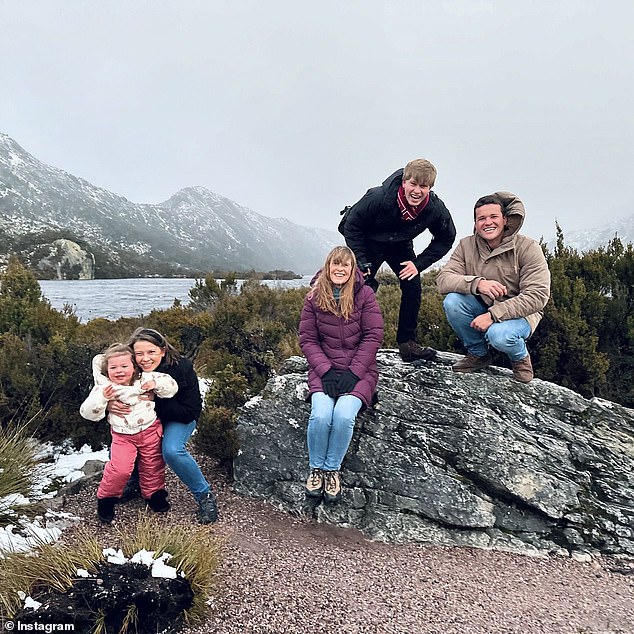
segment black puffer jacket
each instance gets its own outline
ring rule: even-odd
[[[202,400],[197,376],[191,361],[183,356],[179,361],[172,365],[168,365],[163,362],[155,370],[170,375],[178,383],[178,391],[172,398],[164,399],[156,397],[155,402],[156,413],[163,424],[170,422],[178,422],[186,424],[198,419],[202,410]]]
[[[363,197],[347,211],[344,221],[339,228],[345,237],[347,245],[353,250],[359,263],[368,262],[368,242],[387,243],[394,243],[410,241],[428,229],[432,235],[432,241],[423,252],[417,255],[414,264],[420,273],[440,259],[452,248],[456,235],[456,230],[450,213],[440,198],[432,191],[427,205],[417,218],[411,221],[402,220],[397,201],[397,194],[402,181],[403,169],[399,169],[385,180],[381,186],[369,189]]]

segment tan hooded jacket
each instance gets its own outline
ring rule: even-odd
[[[507,226],[501,244],[492,251],[486,241],[476,233],[460,240],[449,261],[441,270],[437,278],[437,287],[442,294],[456,293],[477,295],[488,307],[495,322],[522,317],[526,318],[533,333],[543,314],[543,310],[550,297],[550,273],[542,250],[537,241],[518,233],[524,221],[525,209],[520,199],[511,192],[495,192],[504,202]],[[505,285],[508,291],[507,295],[494,301],[490,297],[481,295],[475,290],[481,279],[495,280]]]

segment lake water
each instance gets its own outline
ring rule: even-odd
[[[184,305],[190,301],[189,290],[195,285],[195,279],[173,278],[135,278],[133,279],[81,280],[43,280],[39,282],[43,294],[50,302],[53,307],[60,310],[66,305],[72,307],[78,318],[84,323],[94,318],[104,318],[115,320],[121,317],[134,317],[148,314],[154,309],[169,309],[177,298]],[[309,285],[311,275],[297,280],[268,280],[261,283],[274,288],[292,288]]]

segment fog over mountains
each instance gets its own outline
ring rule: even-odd
[[[289,270],[302,274],[311,274],[321,266],[327,252],[335,245],[344,242],[334,226],[332,231],[298,225],[281,218],[267,218],[203,187],[186,187],[161,204],[135,203],[55,167],[42,163],[22,148],[8,135],[0,133],[0,263],[6,262],[7,254],[16,252],[41,278],[139,277],[150,276],[196,276],[211,270],[256,271]],[[564,235],[566,245],[582,251],[606,245],[616,234],[625,243],[634,242],[634,215],[589,230],[569,232]],[[548,242],[552,249],[556,243],[553,236]]]
[[[572,247],[579,251],[587,251],[602,246],[606,246],[613,238],[618,237],[624,245],[630,243],[634,243],[634,214],[627,217],[609,222],[591,229],[573,231],[564,233],[564,242],[566,246]],[[547,242],[550,248],[554,248],[557,239],[553,238]]]
[[[251,269],[266,271],[278,269],[308,274],[318,269],[330,249],[343,241],[337,232],[297,225],[285,219],[265,217],[203,187],[186,187],[161,204],[139,204],[37,160],[7,135],[0,133],[0,252],[17,251],[27,259],[34,259],[59,238],[74,240],[94,259],[96,277],[188,274],[215,269],[245,271]]]

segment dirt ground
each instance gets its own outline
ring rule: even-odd
[[[305,517],[293,517],[261,501],[238,496],[222,475],[201,462],[217,493],[221,519],[209,528],[224,539],[223,557],[206,621],[183,631],[189,634],[261,633],[266,634],[408,634],[412,633],[463,634],[519,633],[624,634],[634,633],[634,576],[629,563],[611,558],[599,558],[586,564],[558,556],[540,558],[474,549],[390,544],[368,541],[359,531],[330,526]],[[114,526],[104,528],[95,515],[95,485],[67,499],[64,510],[79,514],[103,539],[106,547],[116,526],[134,517],[143,506],[140,499],[118,506]],[[195,504],[190,494],[171,472],[167,479],[172,505],[169,521],[194,523]]]

